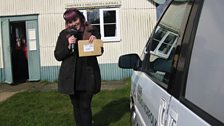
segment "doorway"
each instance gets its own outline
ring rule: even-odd
[[[38,19],[38,15],[24,15],[26,16],[0,17],[1,25],[2,37],[3,71],[2,81],[8,84],[21,83],[21,82],[30,81],[28,82],[35,81],[39,81],[40,79],[40,52],[39,48]],[[25,43],[25,46],[21,45]]]
[[[10,22],[9,26],[10,28],[10,35],[11,55],[12,67],[13,83],[19,83],[26,82],[27,79],[29,79],[28,64],[28,54],[26,36],[26,25],[25,21],[20,21],[18,22]]]

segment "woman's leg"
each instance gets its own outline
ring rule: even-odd
[[[80,91],[78,91],[74,94],[76,95],[70,95],[70,98],[73,106],[74,116],[76,122],[76,126],[92,126],[92,118],[91,103],[93,95],[89,93]]]
[[[77,94],[73,95],[70,95],[71,102],[73,106],[73,111],[74,119],[76,123],[76,126],[82,126],[81,123],[81,119],[79,105],[79,95]]]
[[[84,92],[80,92],[80,98],[79,105],[81,120],[82,120],[81,123],[82,121],[82,126],[92,126],[92,118],[91,103],[93,95],[89,93]]]

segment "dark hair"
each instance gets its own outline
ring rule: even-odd
[[[85,17],[84,16],[78,9],[74,8],[69,8],[64,12],[63,17],[65,20],[67,25],[68,22],[75,21],[79,18],[81,23],[84,24],[85,20]]]

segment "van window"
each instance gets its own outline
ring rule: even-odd
[[[219,0],[218,2],[206,1],[204,3],[195,38],[190,64],[185,94],[185,98],[192,103],[220,121],[224,124],[224,108],[223,110],[224,102],[224,57],[223,53],[224,41],[223,43],[224,37],[223,35],[224,31],[224,24],[223,26],[224,18],[222,14],[224,2],[223,0]]]
[[[143,63],[143,70],[152,78],[160,81],[162,86],[166,88],[169,82],[171,77],[175,73],[175,69],[180,51],[182,35],[186,25],[186,20],[190,12],[191,6],[190,2],[187,0],[183,1],[173,1],[167,10],[158,24],[154,33],[149,41],[150,43],[148,47],[146,47],[146,52]]]

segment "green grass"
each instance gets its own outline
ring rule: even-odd
[[[73,126],[74,124],[72,108],[69,97],[66,95],[60,94],[55,91],[31,91],[29,92],[22,92],[17,94],[3,102],[0,102],[0,126]],[[94,125],[93,126],[130,126],[129,119],[129,97],[130,85],[128,85],[123,88],[110,91],[102,91],[96,95],[95,95],[93,99],[92,106]]]

